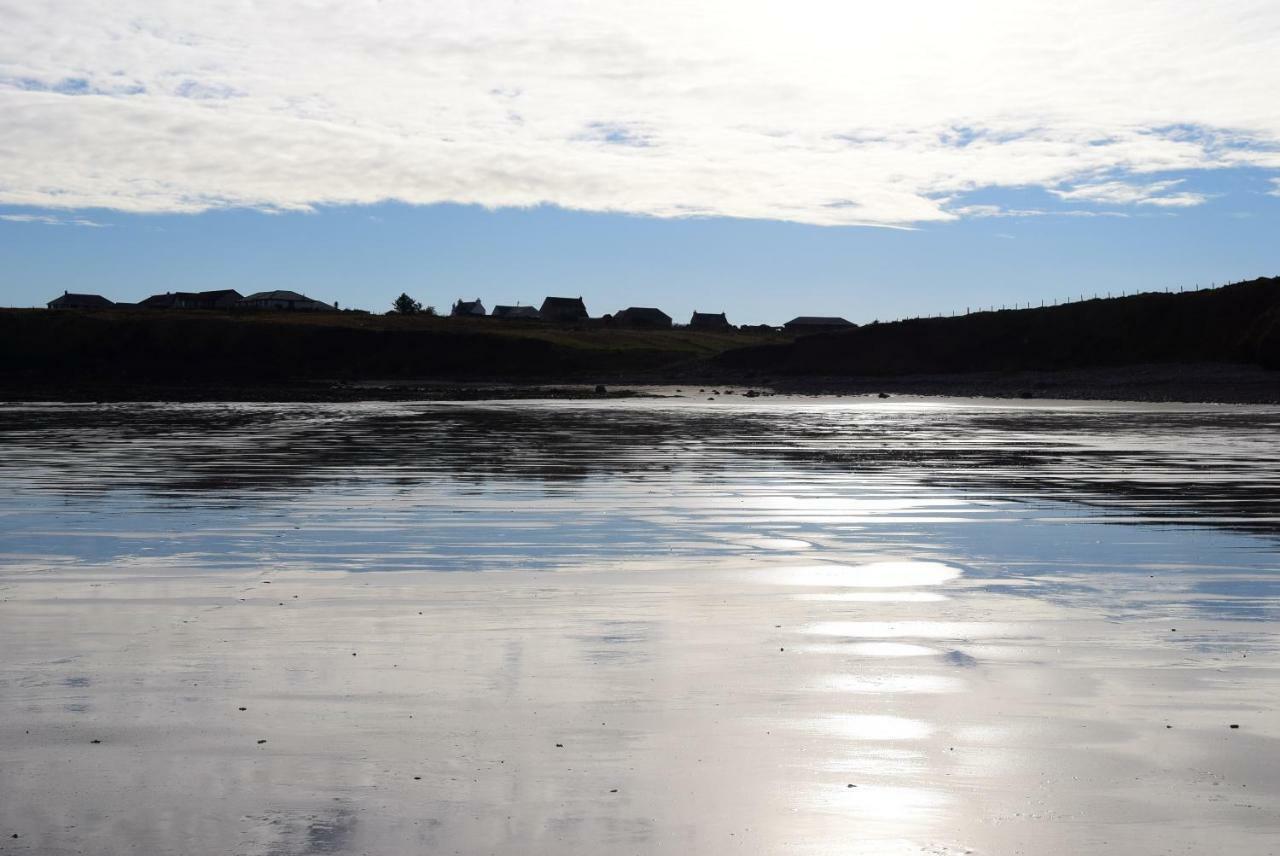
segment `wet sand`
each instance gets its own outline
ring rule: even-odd
[[[0,416],[0,853],[760,853],[1273,853],[1280,850],[1280,513],[1279,411],[1258,408],[768,401],[726,403],[643,401],[437,405],[9,407]]]

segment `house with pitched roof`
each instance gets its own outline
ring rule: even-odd
[[[707,330],[732,330],[732,325],[727,321],[726,313],[708,313],[694,311],[688,326],[692,329]]]
[[[94,294],[71,293],[64,290],[64,294],[47,303],[48,309],[103,309],[115,306],[112,301],[100,295]]]
[[[651,307],[630,307],[612,315],[613,322],[616,326],[643,329],[670,329],[672,325],[672,319],[659,309]]]
[[[558,297],[547,297],[543,302],[540,308],[540,314],[544,320],[565,323],[584,321],[588,319],[588,313],[581,296],[576,298]]]
[[[473,301],[464,301],[460,299],[455,301],[450,314],[454,317],[484,317],[487,313],[483,304],[478,297]]]

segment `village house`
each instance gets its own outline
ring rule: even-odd
[[[252,294],[237,301],[235,305],[236,309],[259,309],[297,311],[335,311],[339,308],[336,303],[331,305],[312,299],[296,292],[284,290],[275,290]]]
[[[514,320],[538,320],[542,317],[539,311],[535,308],[531,306],[512,305],[495,305],[492,313],[492,317]]]
[[[841,317],[801,316],[786,322],[783,329],[790,333],[804,334],[834,331],[856,327],[856,325]]]
[[[612,316],[613,323],[618,326],[642,329],[671,329],[673,320],[667,314],[656,308],[650,307],[630,307],[620,311]]]
[[[190,292],[178,292],[153,295],[139,302],[138,307],[153,309],[185,309],[222,310],[235,308],[243,296],[232,288],[194,293]]]
[[[732,326],[727,320],[726,313],[706,313],[694,311],[689,324],[690,329],[705,330],[732,330]]]
[[[111,308],[116,305],[110,300],[100,295],[94,294],[78,294],[64,291],[64,294],[47,303],[48,309],[100,309]]]
[[[589,316],[582,297],[575,298],[559,297],[547,297],[543,302],[539,311],[542,318],[549,321],[568,323],[588,320]]]
[[[450,314],[454,317],[482,317],[486,316],[487,312],[480,299],[478,298],[473,301],[464,301],[460,299],[455,301]]]

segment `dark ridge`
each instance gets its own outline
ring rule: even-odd
[[[800,337],[793,342],[741,348],[717,356],[713,362],[721,368],[798,376],[852,376],[875,377],[948,373],[1046,371],[1145,364],[1227,362],[1256,364],[1269,369],[1280,369],[1280,278],[1263,278],[1222,287],[1178,294],[1149,293],[1041,308],[974,313],[958,317],[915,319]]]
[[[677,332],[644,334],[627,331],[581,330],[543,325],[535,329],[483,319],[410,319],[307,313],[257,313],[250,315],[175,312],[0,310],[0,382],[11,389],[67,388],[72,385],[190,385],[194,387],[252,387],[304,381],[346,381],[433,378],[567,379],[658,372],[746,342],[768,341],[766,336]]]

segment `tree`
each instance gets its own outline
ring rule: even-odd
[[[416,314],[422,311],[422,304],[409,296],[403,292],[393,303],[393,312],[404,315]]]

